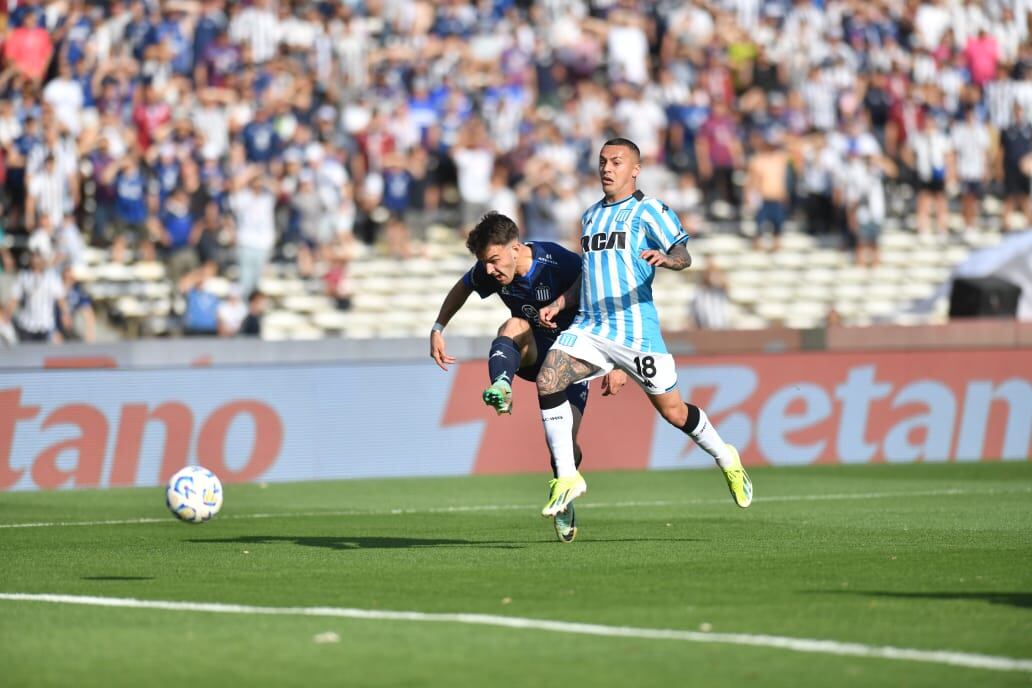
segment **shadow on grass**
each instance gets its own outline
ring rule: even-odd
[[[142,581],[155,580],[155,578],[151,576],[83,576],[81,580],[114,582],[123,581]]]
[[[822,594],[843,594],[859,596],[867,596],[903,599],[921,599],[942,601],[953,600],[962,600],[979,601],[1021,608],[1032,608],[1032,593],[992,592],[905,592],[846,590],[825,590],[816,592]]]
[[[609,538],[603,537],[594,537],[589,534],[584,534],[575,541],[579,544],[584,544],[595,543],[599,544],[618,543],[636,543],[640,544],[657,543],[677,543],[700,542],[709,542],[709,540],[694,538],[658,537]]]
[[[317,547],[338,550],[369,549],[420,548],[427,547],[467,547],[501,549],[521,549],[523,546],[510,543],[485,542],[451,539],[424,539],[393,537],[353,536],[273,536],[251,535],[232,538],[204,539],[187,539],[186,542],[198,544],[240,544],[249,545],[286,543],[309,547]]]

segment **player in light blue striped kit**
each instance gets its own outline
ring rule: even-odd
[[[640,151],[629,139],[617,138],[606,141],[599,154],[599,171],[604,197],[583,213],[581,241],[583,260],[578,315],[547,353],[536,380],[546,438],[556,464],[556,478],[550,482],[550,497],[541,515],[551,517],[566,510],[575,498],[587,491],[587,485],[575,466],[572,433],[572,413],[565,391],[570,385],[604,375],[616,368],[625,370],[645,391],[652,404],[667,421],[684,432],[713,457],[722,470],[735,503],[745,509],[752,501],[752,485],[735,448],[722,440],[702,409],[681,400],[674,361],[665,346],[651,292],[656,266],[679,271],[692,264],[685,245],[688,238],[674,212],[661,202],[636,189],[636,179],[640,171]],[[579,296],[573,288],[540,311],[541,322],[547,324]]]

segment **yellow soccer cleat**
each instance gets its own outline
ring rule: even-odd
[[[728,469],[722,469],[728,486],[735,503],[742,508],[746,508],[750,506],[753,496],[753,487],[750,479],[742,465],[738,451],[732,446],[728,444],[727,447],[733,456],[735,467]]]
[[[557,514],[566,510],[568,506],[572,504],[573,500],[587,492],[586,482],[578,471],[574,475],[553,479],[549,482],[550,492],[550,499],[541,512],[543,517],[553,517]]]
[[[484,391],[482,397],[485,404],[495,409],[498,415],[512,413],[512,390],[510,384],[503,378],[501,377]]]

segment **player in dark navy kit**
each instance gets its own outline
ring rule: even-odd
[[[518,228],[513,220],[495,211],[485,215],[471,232],[466,245],[478,262],[455,284],[446,297],[431,332],[430,356],[444,371],[456,360],[446,353],[443,330],[474,291],[484,299],[497,293],[513,315],[502,324],[491,346],[488,361],[490,385],[483,393],[483,400],[500,414],[512,412],[512,382],[515,375],[533,382],[547,352],[561,332],[571,323],[577,312],[576,306],[561,312],[554,320],[555,327],[540,323],[538,311],[580,283],[582,258],[558,244],[547,242],[520,243]],[[588,395],[588,384],[576,384],[567,388],[567,397],[574,412],[574,437],[578,430]],[[562,542],[572,542],[576,535],[575,515],[571,509],[555,517],[556,534]],[[618,370],[602,379],[603,396],[614,394],[626,383],[626,374]],[[575,442],[575,461],[580,464],[581,452]]]

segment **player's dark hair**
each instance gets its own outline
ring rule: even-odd
[[[640,160],[641,156],[639,147],[631,140],[621,137],[608,139],[603,145],[603,147],[610,146],[616,146],[628,148],[634,153],[636,159]]]
[[[519,238],[519,231],[515,222],[505,215],[491,210],[483,216],[468,236],[466,243],[467,249],[475,256],[480,256],[488,246],[497,245],[505,245]]]

